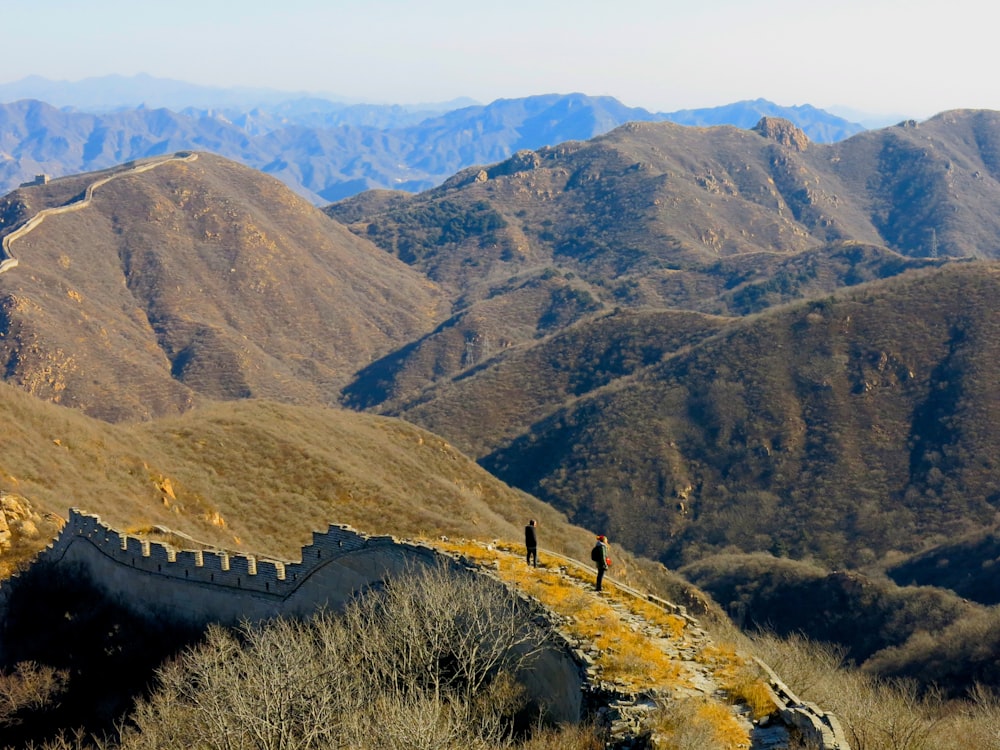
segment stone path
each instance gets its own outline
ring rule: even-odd
[[[573,618],[555,612],[557,620],[562,619],[567,627],[557,627],[587,672],[590,695],[588,702],[600,721],[611,730],[611,747],[621,750],[634,747],[645,747],[643,736],[648,734],[651,715],[663,702],[693,700],[691,706],[698,705],[698,698],[728,708],[750,737],[749,750],[783,750],[789,747],[789,733],[780,720],[763,727],[753,722],[749,706],[732,705],[716,674],[720,662],[711,656],[720,651],[707,632],[679,606],[646,595],[609,578],[605,578],[605,592],[593,591],[594,571],[580,562],[542,550],[538,581],[551,583],[551,575],[556,575],[560,583],[576,587],[595,603],[583,612],[598,612],[597,601],[610,607],[622,627],[645,638],[646,648],[657,648],[679,671],[679,676],[663,686],[649,687],[650,676],[657,673],[654,668],[636,670],[640,678],[646,678],[646,686],[642,687],[622,679],[605,679],[602,667],[602,652],[596,644],[582,639],[572,625]],[[472,558],[488,571],[492,566],[499,578],[517,586],[529,596],[532,578],[518,549],[497,543],[483,546],[490,553],[484,558]],[[656,622],[638,613],[651,604],[659,608],[662,614],[682,618],[685,627],[668,632]],[[649,656],[647,666],[655,660]],[[528,584],[521,588],[519,580]]]
[[[711,666],[698,659],[700,654],[713,643],[710,636],[690,617],[682,640],[671,637],[665,637],[661,629],[629,610],[625,603],[617,599],[602,597],[618,614],[622,622],[645,635],[684,671],[686,684],[673,687],[674,698],[703,697],[726,703],[727,698],[717,681]],[[749,731],[751,742],[750,750],[785,750],[789,745],[789,735],[787,729],[779,723],[768,726],[760,726],[751,720],[748,707],[734,706],[734,712]],[[640,724],[644,714],[653,709],[655,705],[650,701],[633,700],[629,706],[627,701],[610,709],[611,714],[618,713],[620,717],[612,717],[612,729],[615,734],[615,718],[618,722],[617,732],[633,730]],[[563,579],[589,591],[590,585],[564,573]],[[610,585],[621,586],[612,581]]]

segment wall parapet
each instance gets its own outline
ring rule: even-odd
[[[813,703],[800,700],[780,679],[772,669],[760,659],[755,660],[767,675],[769,688],[782,720],[786,725],[797,729],[809,746],[822,750],[851,750],[845,733],[836,716],[823,710]]]
[[[312,542],[302,548],[300,562],[280,561],[220,550],[177,550],[158,542],[114,530],[97,517],[74,508],[58,537],[38,557],[35,564],[82,567],[87,577],[112,601],[144,618],[202,627],[214,622],[230,626],[280,617],[305,618],[320,610],[338,611],[363,591],[382,585],[390,577],[410,574],[421,566],[445,565],[474,575],[480,572],[455,556],[437,550],[428,545],[383,535],[369,536],[344,525],[331,524],[326,531],[313,531]],[[561,721],[578,721],[581,716],[581,673],[568,644],[557,637],[523,676],[529,694]],[[0,624],[15,601],[16,576],[0,585]],[[552,684],[563,685],[558,695],[552,695]],[[548,682],[537,677],[544,674],[556,676]]]
[[[222,550],[177,550],[165,544],[120,532],[107,525],[97,516],[72,508],[69,512],[69,518],[60,535],[42,554],[43,560],[61,557],[69,546],[78,541],[86,541],[104,556],[124,566],[155,575],[216,586],[284,596],[291,594],[317,567],[344,555],[375,546],[412,546],[390,536],[369,536],[343,524],[331,524],[326,532],[314,531],[311,543],[302,548],[300,562],[283,561]]]
[[[198,622],[220,621],[234,623],[244,619],[263,619],[283,614],[300,615],[321,606],[340,606],[351,596],[414,563],[426,563],[440,557],[440,553],[424,545],[402,541],[390,536],[369,536],[343,524],[331,524],[326,531],[313,531],[312,542],[302,548],[300,561],[286,561],[222,550],[196,549],[179,550],[165,544],[115,530],[98,517],[73,507],[59,536],[38,555],[37,562],[58,564],[66,562],[83,563],[93,578],[109,595],[129,608],[148,614],[171,614],[183,620]],[[17,576],[0,587],[0,616],[6,608],[6,602]]]

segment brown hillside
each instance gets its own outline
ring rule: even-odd
[[[36,512],[66,517],[68,507],[81,507],[124,529],[147,529],[162,525],[218,546],[285,558],[294,557],[313,529],[325,529],[330,522],[351,524],[365,532],[434,537],[442,534],[519,540],[527,517],[539,519],[545,547],[581,555],[589,546],[590,534],[568,526],[557,511],[499,481],[438,437],[399,420],[319,407],[303,407],[253,400],[194,408],[182,416],[139,424],[111,424],[38,400],[7,384],[0,384],[0,491],[25,499]]]
[[[543,388],[545,402],[558,403],[580,390],[564,391],[566,380],[587,379],[592,364],[589,350],[625,345],[660,352],[663,342],[643,339],[649,332],[643,326],[613,334],[601,327],[587,335],[573,334],[559,345],[559,354],[545,353],[549,338],[570,326],[601,321],[610,314],[634,308],[643,314],[676,312],[675,320],[701,319],[709,322],[720,316],[746,315],[795,300],[824,296],[840,288],[898,275],[912,269],[939,266],[949,261],[907,258],[887,249],[850,243],[827,245],[790,256],[762,253],[721,260],[696,272],[676,274],[669,284],[659,284],[657,294],[648,293],[647,278],[634,278],[627,295],[627,304],[613,306],[602,300],[606,290],[599,284],[589,284],[571,271],[560,271],[550,268],[491,286],[484,299],[466,304],[464,297],[458,304],[459,311],[431,333],[360,370],[352,383],[345,388],[343,403],[353,408],[370,408],[394,415],[410,409],[427,415],[438,407],[422,408],[420,404],[451,398],[462,391],[460,410],[494,408],[498,402],[489,397],[477,406],[478,374],[486,368],[492,373],[509,356],[522,362],[532,357],[561,359],[555,366],[566,373],[534,386],[516,380],[519,390]],[[510,428],[500,411],[475,425],[452,423],[448,431],[456,441],[455,428],[467,435],[480,430],[479,440],[492,440]],[[669,299],[663,308],[643,306],[638,303],[651,298]],[[500,402],[509,406],[520,401],[525,394],[508,389],[513,400]],[[577,351],[567,350],[566,343],[574,341],[582,347]],[[627,359],[629,354],[612,352],[604,356]],[[535,346],[544,348],[538,356],[530,353]],[[583,368],[580,374],[570,372],[576,366]],[[515,415],[517,409],[507,408],[504,412]],[[537,373],[549,370],[543,364]],[[705,315],[691,315],[689,309]]]
[[[539,422],[507,446],[501,445],[481,462],[494,473],[566,511],[575,522],[594,527],[605,525],[639,552],[676,563],[725,547],[815,556],[838,565],[874,560],[892,550],[914,550],[997,521],[996,456],[1000,447],[1000,400],[993,373],[1000,333],[993,303],[1000,292],[1000,269],[994,264],[961,264],[872,284],[824,300],[798,304],[731,323],[716,335],[667,356],[633,376],[589,394]],[[434,422],[442,434],[449,434],[441,420]]]
[[[521,152],[500,164],[463,171],[438,188],[415,196],[381,191],[363,194],[327,207],[326,212],[454,292],[461,314],[441,330],[363,371],[348,392],[348,404],[364,407],[416,397],[426,384],[452,378],[484,358],[465,353],[480,341],[505,342],[490,352],[530,343],[558,328],[542,321],[571,323],[586,313],[623,307],[662,307],[740,316],[796,299],[805,299],[949,258],[994,257],[1000,245],[1000,226],[996,219],[1000,188],[991,170],[1000,137],[1000,113],[955,111],[916,126],[908,124],[864,134],[834,145],[812,144],[791,123],[767,117],[754,129],[684,127],[668,123],[632,123],[591,141]],[[554,283],[552,279],[568,281],[567,288],[528,300],[506,297],[511,290]],[[520,326],[504,326],[506,306],[524,312]],[[525,315],[535,315],[535,329],[523,325]]]
[[[326,211],[439,281],[470,291],[495,278],[550,264],[569,269],[612,293],[640,280],[648,292],[642,304],[654,303],[655,290],[680,273],[693,273],[721,258],[757,253],[792,254],[828,243],[849,241],[886,246],[909,257],[996,257],[1000,247],[998,144],[1000,140],[1000,112],[955,110],[929,120],[860,134],[834,145],[809,143],[791,124],[770,120],[749,131],[728,127],[694,128],[665,123],[631,123],[593,140],[520,153],[503,163],[461,172],[439,188],[405,201],[359,197],[328,207]]]
[[[181,412],[202,397],[221,399],[260,397],[308,403],[332,403],[355,369],[430,329],[442,318],[441,295],[424,277],[334,223],[271,177],[204,153],[192,162],[169,162],[140,174],[126,174],[98,188],[89,207],[49,218],[10,246],[20,265],[0,275],[0,355],[6,379],[35,395],[110,420],[142,418]],[[98,174],[55,181],[8,195],[2,216],[23,218],[41,209],[74,201]]]
[[[474,456],[483,457],[507,442],[530,432],[534,424],[585,395],[609,386],[620,387],[633,376],[666,357],[712,336],[727,324],[727,319],[688,312],[660,310],[621,310],[581,322],[532,345],[510,350],[452,380],[447,380],[389,411],[426,428],[444,430],[460,449]]]
[[[810,143],[788,124],[769,120],[752,130],[631,124],[591,141],[520,153],[502,163],[460,173],[440,188],[405,200],[388,195],[356,198],[330,207],[326,211],[464,296],[462,339],[444,328],[362,371],[347,390],[348,403],[402,415],[453,439],[504,478],[558,505],[584,524],[617,524],[616,535],[665,560],[691,559],[720,546],[819,556],[836,564],[932,544],[938,534],[965,532],[994,519],[988,460],[998,426],[990,422],[994,389],[983,375],[991,350],[993,265],[967,261],[995,257],[1000,245],[998,165],[1000,112],[959,111],[860,135],[832,146]],[[495,316],[472,326],[478,305],[500,306],[506,289],[531,279],[559,279],[588,295],[594,315],[566,316],[572,328],[524,330],[486,358],[459,360],[454,345],[499,338]],[[732,318],[714,334],[673,351],[662,330],[627,332],[627,318],[607,313],[628,308],[682,310]],[[585,354],[618,349],[659,353],[663,360],[610,369],[582,390],[570,385],[598,369]],[[850,325],[816,325],[820,311],[851,304]]]

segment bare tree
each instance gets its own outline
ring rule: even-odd
[[[337,747],[332,738],[338,731],[341,717],[349,707],[344,705],[343,690],[338,689],[337,670],[340,665],[332,653],[338,646],[331,637],[332,629],[324,631],[321,638],[319,625],[277,619],[264,627],[245,627],[235,634],[218,627],[211,628],[204,643],[159,671],[160,687],[150,699],[139,704],[132,717],[133,728],[123,733],[123,746],[137,750],[167,747],[201,747],[222,750],[274,750]]]
[[[546,643],[548,633],[533,622],[535,611],[500,582],[451,570],[443,566],[411,570],[408,575],[390,580],[379,594],[357,600],[347,613],[350,630],[360,635],[358,648],[364,650],[373,674],[387,682],[387,687],[405,694],[415,690],[427,690],[436,698],[459,695],[467,704],[500,673],[515,674],[537,656]]]
[[[208,750],[316,750],[381,746],[419,750],[498,749],[511,745],[511,720],[523,699],[513,676],[543,647],[546,633],[533,622],[533,610],[498,582],[436,566],[413,570],[354,602],[341,618],[322,613],[308,622],[279,620],[234,631],[211,627],[204,642],[159,670],[159,689],[137,707],[121,736],[122,750],[149,750],[166,747],[196,747]]]
[[[19,712],[35,710],[51,705],[65,689],[68,679],[67,672],[30,661],[18,663],[12,672],[6,673],[0,672],[0,727],[17,723]]]

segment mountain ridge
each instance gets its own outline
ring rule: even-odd
[[[43,173],[59,176],[105,168],[121,162],[185,149],[210,151],[274,175],[314,203],[322,205],[374,187],[417,191],[433,187],[463,167],[502,160],[520,149],[533,149],[567,140],[586,140],[630,120],[669,120],[673,115],[627,106],[609,96],[595,97],[579,94],[545,94],[445,109],[451,105],[430,105],[424,108],[395,105],[345,104],[312,97],[278,96],[269,91],[257,104],[228,105],[216,89],[198,90],[189,102],[206,101],[178,106],[93,107],[93,111],[57,108],[42,101],[17,95],[16,100],[0,106],[0,193]],[[802,125],[814,139],[843,138],[860,131],[862,127],[812,108],[787,108],[759,99],[751,104],[756,112],[796,119],[803,113]],[[701,121],[717,123],[747,120],[744,108],[733,105],[696,111]],[[144,78],[137,84],[140,90],[154,91],[152,82]],[[0,86],[0,101],[5,90],[22,95],[23,89]]]
[[[50,218],[12,245],[20,265],[0,276],[3,339],[0,346],[6,376],[35,394],[112,419],[143,418],[182,411],[201,398],[261,397],[333,404],[338,390],[359,364],[396,347],[433,324],[442,312],[442,294],[426,278],[344,230],[274,179],[210,154],[200,154],[195,162],[167,162],[153,170],[104,183],[85,210]],[[15,223],[83,192],[91,180],[77,176],[15,191],[4,199],[0,214]],[[63,228],[87,234],[87,242],[64,243]]]

